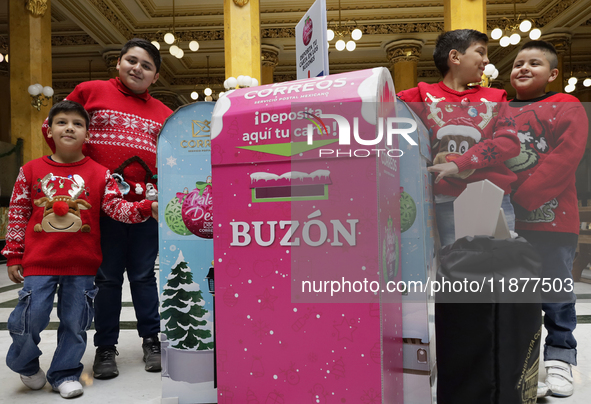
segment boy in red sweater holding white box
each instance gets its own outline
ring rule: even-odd
[[[436,84],[418,83],[417,87],[402,91],[397,95],[416,112],[430,130],[434,165],[427,170],[437,174],[434,186],[437,226],[442,247],[451,244],[455,241],[453,202],[463,191],[469,183],[487,179],[506,192],[502,204],[510,229],[513,230],[513,208],[510,202],[511,184],[517,177],[502,163],[520,152],[513,119],[508,112],[505,91],[471,84],[479,82],[488,63],[487,50],[488,38],[486,34],[470,29],[461,29],[443,33],[438,37],[433,57],[436,65],[444,79]]]
[[[506,161],[506,165],[517,174],[518,179],[512,186],[515,191],[512,198],[516,216],[516,231],[534,247],[542,258],[542,282],[551,282],[551,293],[543,293],[544,325],[548,332],[544,347],[544,358],[547,376],[545,381],[553,396],[571,396],[574,391],[571,367],[577,364],[576,349],[577,343],[572,332],[576,326],[575,297],[571,272],[578,240],[579,225],[578,202],[575,181],[575,173],[586,147],[588,131],[588,119],[581,103],[573,95],[551,92],[546,93],[546,85],[558,77],[558,60],[555,48],[550,43],[543,41],[531,41],[523,45],[516,57],[510,77],[512,85],[516,91],[516,98],[509,103],[514,115],[522,152],[516,157]]]
[[[7,366],[21,375],[22,383],[34,390],[41,389],[48,380],[53,388],[65,398],[77,397],[84,392],[78,380],[84,367],[80,362],[86,348],[86,331],[90,327],[94,314],[93,301],[98,289],[94,286],[94,278],[102,259],[100,244],[100,211],[124,223],[140,223],[152,217],[157,219],[158,203],[145,199],[140,202],[128,202],[123,199],[116,182],[108,170],[82,153],[82,147],[89,138],[89,116],[80,104],[70,101],[62,101],[52,107],[49,114],[47,136],[54,140],[55,153],[29,162],[22,167],[14,187],[9,210],[9,222],[5,247],[1,253],[7,258],[8,274],[13,283],[25,282],[19,293],[19,302],[9,318],[7,326],[13,341],[6,358]],[[56,290],[58,295],[57,311],[60,319],[57,347],[46,378],[44,371],[39,367],[39,351],[40,334],[48,324]]]

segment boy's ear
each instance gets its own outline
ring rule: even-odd
[[[459,55],[460,55],[459,51],[455,49],[451,49],[448,55],[448,59],[450,62],[451,63],[456,64],[460,64],[460,59]]]
[[[49,126],[47,130],[47,138],[52,138],[52,133],[51,126]]]
[[[86,131],[85,142],[86,142],[90,140],[90,132],[88,130]]]
[[[121,59],[120,56],[117,60],[116,70],[119,70],[120,69],[120,65]]]
[[[159,78],[159,73],[156,73],[152,82],[150,83],[152,84],[156,83],[156,82]]]
[[[558,77],[559,71],[557,68],[555,68],[550,71],[550,77],[548,79],[548,83],[550,83],[552,82]]]

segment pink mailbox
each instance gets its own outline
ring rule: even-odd
[[[214,192],[214,240],[218,403],[256,403],[403,403],[402,365],[402,319],[400,297],[395,285],[400,281],[399,241],[400,232],[398,160],[401,152],[398,146],[397,123],[388,118],[394,105],[394,88],[389,71],[383,67],[374,69],[232,91],[218,99],[212,118],[212,175],[217,186]]]

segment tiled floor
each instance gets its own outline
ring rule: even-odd
[[[109,380],[93,380],[92,375],[92,364],[94,357],[92,342],[94,331],[88,333],[89,345],[82,362],[86,366],[80,382],[85,386],[84,395],[76,399],[89,404],[153,404],[160,403],[162,386],[160,374],[145,372],[143,368],[141,345],[141,341],[134,329],[122,330],[118,347],[120,354],[117,358],[120,374],[117,378]],[[0,265],[0,387],[0,404],[40,404],[63,403],[63,399],[47,385],[41,391],[30,391],[20,381],[18,375],[9,370],[3,362],[11,342],[10,334],[6,330],[6,322],[16,300],[18,289],[10,287],[13,285],[6,275],[6,265]],[[568,398],[551,397],[539,400],[538,403],[565,404],[587,404],[591,395],[591,284],[577,282],[574,287],[578,297],[577,310],[579,324],[575,332],[578,343],[578,366],[573,369],[575,384],[575,394]],[[56,331],[48,329],[42,333],[41,349],[44,353],[41,357],[41,367],[46,370],[49,366],[56,343]],[[124,306],[121,321],[135,321],[128,285],[124,289]],[[58,322],[54,311],[51,318],[51,323]],[[544,376],[545,371],[541,366],[540,370]]]

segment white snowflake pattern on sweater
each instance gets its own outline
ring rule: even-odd
[[[155,154],[157,150],[155,136],[160,130],[162,125],[157,122],[134,115],[110,110],[98,110],[93,113],[89,130],[91,134],[90,144],[96,145],[123,146],[147,151]]]

